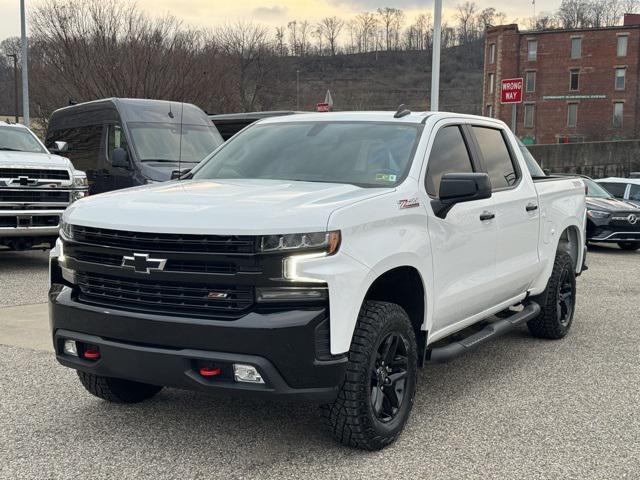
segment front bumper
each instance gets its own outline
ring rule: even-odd
[[[0,209],[0,237],[58,237],[59,225],[64,209],[38,210],[4,210]]]
[[[57,360],[65,366],[99,375],[126,379],[151,384],[194,390],[232,392],[282,396],[317,401],[330,401],[335,398],[345,373],[347,358],[344,354],[326,359],[329,339],[327,308],[313,308],[260,314],[253,312],[233,321],[180,318],[115,310],[79,303],[73,297],[71,288],[55,283],[50,292],[50,321]],[[62,349],[65,338],[100,348],[101,357],[98,361],[92,361],[67,355]],[[265,380],[264,384],[239,383],[234,380],[232,367],[235,362],[255,366]],[[220,368],[222,373],[213,379],[199,375],[199,368],[205,364]]]

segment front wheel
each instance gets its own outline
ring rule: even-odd
[[[79,379],[86,390],[93,395],[104,400],[114,403],[128,404],[141,402],[154,396],[164,387],[152,385],[121,379],[101,376],[81,371],[77,371]]]
[[[414,331],[407,314],[400,306],[392,303],[373,301],[366,301],[362,306],[352,341],[346,375],[335,403],[322,406],[325,419],[335,438],[344,445],[370,450],[379,450],[396,440],[404,427],[412,408],[416,385],[417,351]]]
[[[568,333],[574,316],[576,295],[576,283],[575,272],[571,256],[567,252],[559,251],[556,255],[552,272],[545,290],[542,294],[531,298],[542,306],[540,315],[527,323],[530,333],[538,338],[557,339],[563,338]]]
[[[633,251],[640,249],[640,243],[622,242],[618,242],[618,245],[622,250]]]

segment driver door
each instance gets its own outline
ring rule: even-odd
[[[466,319],[493,306],[495,296],[494,287],[496,255],[497,224],[491,216],[494,211],[494,202],[491,198],[455,204],[444,219],[436,216],[430,202],[438,197],[440,180],[443,175],[449,173],[467,173],[480,171],[479,163],[475,160],[473,146],[466,125],[443,123],[435,132],[428,154],[422,192],[423,200],[428,216],[428,228],[432,251],[434,288],[432,333],[446,334],[461,328]]]

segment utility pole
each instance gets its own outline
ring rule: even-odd
[[[300,106],[299,95],[300,91],[299,86],[299,73],[300,73],[299,69],[297,70],[296,71],[296,110],[299,111],[300,111]]]
[[[14,100],[15,122],[18,123],[19,121],[19,89],[18,84],[19,82],[18,77],[17,54],[8,54],[7,57],[13,58],[14,74]]]
[[[22,90],[23,112],[23,124],[28,127],[30,123],[29,108],[28,77],[27,45],[26,26],[25,0],[20,0],[21,24],[21,43],[22,77]]]
[[[431,91],[430,110],[436,112],[439,108],[439,88],[440,66],[441,34],[441,22],[442,0],[435,0],[434,5],[434,25],[432,53]]]

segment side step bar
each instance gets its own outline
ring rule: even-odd
[[[482,330],[459,341],[453,342],[442,347],[433,348],[428,351],[428,361],[436,363],[441,363],[446,362],[473,350],[485,342],[498,337],[520,325],[534,318],[540,314],[541,308],[536,302],[530,301],[521,312],[517,312],[507,318],[496,321],[486,326]]]

